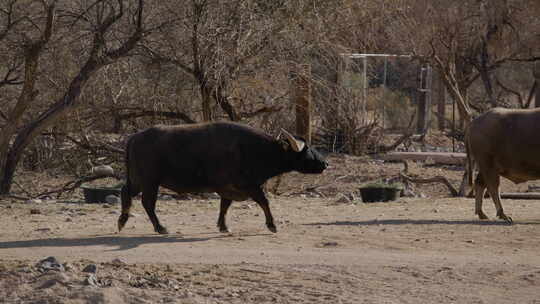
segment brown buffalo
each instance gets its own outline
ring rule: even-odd
[[[241,124],[221,122],[173,126],[158,126],[136,133],[129,138],[126,149],[126,164],[127,176],[126,183],[121,192],[122,212],[118,220],[118,230],[122,229],[128,220],[132,197],[142,192],[142,203],[156,232],[163,234],[168,231],[161,225],[155,213],[155,206],[159,186],[164,187],[179,193],[217,192],[221,198],[218,226],[221,232],[229,231],[225,222],[225,217],[231,202],[250,198],[257,202],[264,212],[268,229],[276,233],[274,221],[262,186],[268,179],[286,172],[295,171],[314,174],[322,173],[328,164],[316,150],[308,146],[302,139],[296,138],[284,131],[285,139],[276,139],[259,130]]]
[[[474,162],[478,165],[479,172],[474,182],[475,200],[475,213],[482,219],[488,219],[482,210],[482,201],[486,188],[495,205],[498,217],[512,224],[512,218],[506,215],[501,204],[499,189],[500,175],[517,184],[531,180],[540,179],[540,161],[538,157],[540,153],[540,109],[524,110],[495,108],[488,111],[472,121],[467,129],[466,138],[469,184],[472,185]]]

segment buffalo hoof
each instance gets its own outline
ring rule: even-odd
[[[489,219],[488,216],[487,216],[481,211],[477,213],[480,220],[485,220]]]
[[[503,214],[498,217],[503,220],[507,223],[511,225],[512,223],[513,225],[513,221],[511,217],[509,216],[505,216],[507,215]]]
[[[122,230],[126,223],[129,217],[129,215],[127,214],[122,214],[119,216],[118,223],[118,232],[120,232]]]
[[[222,233],[231,233],[231,230],[226,227],[219,227],[219,231]]]
[[[165,227],[161,226],[157,228],[156,231],[157,233],[162,234],[168,234],[168,230]]]
[[[277,227],[276,229],[275,225],[268,225],[267,227],[271,232],[276,233],[277,233]]]

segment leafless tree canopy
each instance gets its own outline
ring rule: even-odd
[[[342,87],[340,69],[344,66],[343,52],[411,54],[416,62],[429,63],[439,72],[450,95],[458,104],[461,116],[466,119],[492,106],[523,107],[530,105],[533,81],[530,68],[540,57],[540,3],[536,0],[457,1],[295,0],[288,1],[234,0],[94,0],[5,0],[0,2],[0,194],[9,192],[17,168],[34,169],[60,169],[77,175],[96,162],[117,162],[120,158],[123,138],[134,131],[156,123],[175,124],[214,120],[234,120],[254,125],[275,133],[280,127],[293,128],[294,112],[290,101],[292,76],[300,65],[310,64],[313,107],[313,129],[316,134],[328,134],[328,128],[339,128],[353,142],[362,136],[373,137],[375,125],[363,125],[358,113],[357,98]],[[350,151],[361,154],[367,150],[355,144]],[[79,152],[69,153],[72,146]],[[408,112],[403,121],[410,121]]]

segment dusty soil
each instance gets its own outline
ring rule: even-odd
[[[138,200],[134,202],[134,214],[121,234],[115,233],[119,206],[108,204],[84,204],[78,191],[61,200],[52,199],[29,203],[21,200],[5,199],[0,201],[0,299],[8,303],[540,303],[540,205],[535,200],[503,200],[503,205],[515,223],[510,225],[495,219],[492,201],[485,199],[484,210],[492,219],[480,222],[473,214],[473,200],[468,198],[449,198],[448,190],[440,184],[418,186],[414,191],[421,197],[403,197],[394,202],[364,203],[354,195],[361,183],[395,177],[404,165],[356,157],[335,155],[330,157],[331,168],[321,176],[286,175],[280,182],[276,195],[270,195],[271,205],[279,230],[275,235],[265,229],[263,211],[252,201],[234,203],[228,216],[228,224],[234,233],[222,234],[216,229],[219,199],[192,196],[186,199],[163,199],[158,202],[158,215],[171,234],[164,236],[155,234]],[[463,172],[458,168],[410,163],[410,175],[425,177],[443,175],[458,187]],[[20,180],[29,185],[46,184],[52,189],[61,182],[49,177],[28,174]],[[40,267],[40,260],[53,255],[63,264],[65,270],[46,270]],[[516,187],[505,181],[502,189],[506,191],[524,191],[527,185]],[[94,276],[82,270],[90,263],[98,267]],[[271,181],[268,186],[272,188],[276,181]]]

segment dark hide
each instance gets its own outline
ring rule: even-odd
[[[128,141],[126,151],[127,180],[122,190],[122,212],[118,221],[118,229],[122,229],[127,221],[132,197],[142,192],[142,203],[157,233],[168,233],[160,223],[155,213],[155,207],[159,185],[179,193],[191,193],[216,192],[221,196],[221,202],[218,226],[221,232],[229,231],[224,220],[231,201],[240,201],[250,198],[257,202],[265,213],[266,225],[270,231],[277,232],[269,206],[268,201],[262,189],[263,184],[270,178],[286,172],[295,171],[314,174],[322,173],[328,164],[317,151],[305,145],[299,153],[292,148],[293,141],[303,143],[299,139],[277,140],[259,130],[244,125],[233,123],[210,123],[202,124],[171,126],[157,126],[132,135]]]
[[[540,109],[525,110],[494,108],[480,116],[471,122],[467,130],[466,138],[469,184],[472,184],[474,161],[478,166],[479,172],[474,182],[475,200],[475,213],[482,219],[488,219],[482,210],[482,201],[486,188],[495,205],[498,217],[511,223],[512,219],[504,213],[501,203],[499,189],[500,175],[518,184],[526,181],[540,179],[540,159],[536,157],[540,156]]]

